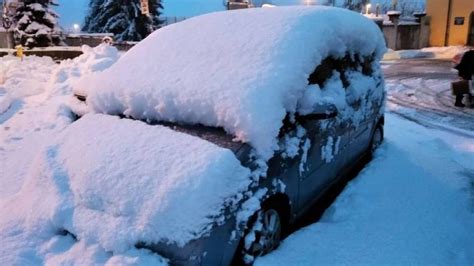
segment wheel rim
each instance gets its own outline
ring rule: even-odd
[[[264,255],[275,249],[279,245],[281,238],[281,223],[280,216],[276,210],[271,209],[264,212],[261,218],[262,223],[262,227],[260,231],[260,239],[254,243],[253,248],[253,254],[259,256]]]
[[[371,151],[373,152],[381,145],[382,141],[382,132],[380,127],[377,127],[375,131],[373,136],[372,141]]]

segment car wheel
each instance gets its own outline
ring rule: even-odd
[[[282,239],[283,227],[283,221],[281,215],[277,209],[269,207],[261,210],[254,215],[252,223],[243,238],[243,244],[241,253],[242,255],[242,262],[247,265],[252,264],[255,258],[267,254],[278,247]]]
[[[383,130],[383,126],[380,124],[378,125],[377,125],[372,136],[371,142],[370,145],[370,155],[374,155],[373,154],[381,144],[383,140],[384,134]]]

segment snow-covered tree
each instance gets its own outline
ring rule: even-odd
[[[361,12],[363,11],[366,4],[370,2],[369,0],[344,0],[344,2],[342,6],[343,7],[354,11]]]
[[[140,0],[91,0],[89,6],[89,13],[85,20],[83,31],[87,32],[102,33],[114,33],[116,41],[139,41],[143,39],[159,27],[161,23],[159,19],[160,11],[158,10],[163,8],[160,0],[149,0],[149,15],[142,14]]]
[[[396,0],[398,1],[385,2],[382,6],[382,10],[386,11],[391,10],[397,10],[401,12],[402,16],[406,16],[413,15],[414,12],[420,12],[425,10],[425,3],[424,1],[402,0]]]
[[[51,6],[57,6],[56,0],[22,0],[16,12],[15,19],[16,23],[15,32],[15,37],[18,43],[28,47],[45,47],[54,45],[58,45],[62,42],[61,37],[61,31],[57,21],[58,15],[52,10]]]

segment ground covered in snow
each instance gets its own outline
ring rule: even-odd
[[[408,60],[386,61],[382,64],[385,73],[387,90],[387,108],[392,112],[399,114],[405,118],[426,126],[451,132],[466,137],[474,138],[474,102],[469,102],[468,96],[464,97],[465,108],[454,107],[454,97],[451,91],[451,81],[459,79],[457,72],[450,68],[454,65],[449,61],[426,59],[418,59],[416,60]]]
[[[36,158],[40,151],[72,122],[72,115],[67,107],[72,91],[72,85],[77,77],[106,68],[117,59],[116,50],[105,46],[92,49],[84,47],[84,55],[73,60],[68,60],[56,65],[51,58],[26,57],[22,63],[17,57],[0,57],[0,105],[6,106],[0,116],[0,264],[6,265],[68,264],[89,265],[93,264],[124,265],[151,264],[158,265],[167,263],[163,258],[144,251],[132,249],[122,253],[112,254],[99,245],[83,241],[79,241],[65,231],[46,223],[47,219],[33,219],[41,209],[54,216],[52,220],[67,222],[62,218],[69,217],[55,214],[53,207],[63,203],[65,199],[58,198],[55,190],[41,192],[41,182],[37,186],[27,181],[29,177],[39,175]],[[59,191],[64,187],[61,170],[56,168],[56,184]]]
[[[424,60],[419,64],[396,61],[384,64],[387,77],[390,113],[386,116],[386,140],[373,160],[347,188],[327,211],[321,221],[297,232],[288,238],[277,251],[257,261],[256,265],[373,264],[416,264],[471,265],[474,260],[474,215],[474,138],[469,132],[472,121],[472,109],[458,109],[448,106],[450,98],[446,86],[455,75],[450,71],[449,64],[435,61],[429,67]],[[0,141],[0,264],[11,265],[44,264],[96,264],[119,265],[167,264],[166,260],[155,254],[132,248],[103,248],[110,236],[96,234],[90,224],[80,223],[91,216],[73,215],[75,199],[85,211],[108,210],[115,214],[114,219],[120,219],[120,214],[131,212],[134,202],[123,202],[115,207],[105,195],[95,195],[94,187],[81,179],[82,172],[76,168],[74,176],[69,176],[58,165],[85,153],[76,149],[71,139],[66,140],[63,134],[74,134],[78,141],[94,141],[78,134],[76,129],[82,125],[70,126],[72,116],[66,104],[79,77],[106,69],[119,58],[115,51],[103,46],[93,50],[85,48],[85,56],[57,64],[48,58],[26,57],[24,63],[13,57],[0,57],[0,108]],[[420,73],[403,72],[395,68],[398,63],[402,69],[420,69]],[[40,211],[48,212],[44,219],[35,219]],[[95,172],[100,173],[100,162],[96,161]],[[105,133],[99,130],[86,133],[90,135]],[[68,232],[83,236],[79,241]],[[48,182],[50,191],[40,189]],[[223,151],[214,147],[208,149],[218,153]],[[220,163],[210,159],[202,164]],[[117,243],[126,243],[128,239],[118,239]],[[101,152],[115,153],[105,148]],[[91,142],[92,147],[101,144]],[[440,96],[441,102],[434,101]],[[443,113],[436,113],[433,108]]]

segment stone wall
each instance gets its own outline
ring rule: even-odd
[[[78,46],[87,45],[91,47],[93,47],[97,46],[103,42],[105,38],[109,38],[113,39],[113,34],[104,33],[104,34],[98,33],[100,34],[70,34],[66,35],[64,41],[67,46]]]
[[[81,55],[82,51],[78,49],[67,50],[65,49],[52,50],[42,49],[34,49],[30,50],[25,50],[24,53],[25,56],[31,56],[33,55],[41,57],[46,56],[53,58],[53,60],[58,61],[69,59],[72,59]],[[0,51],[0,57],[5,56],[7,55],[9,50],[4,50]],[[16,50],[10,50],[10,52],[14,55],[16,55]]]
[[[430,18],[426,17],[421,17],[416,20],[412,21],[400,21],[397,19],[388,23],[384,23],[382,29],[387,43],[387,47],[394,50],[416,49],[420,49],[429,46],[430,30]]]
[[[13,35],[12,32],[8,32],[4,30],[0,30],[0,48],[12,48],[13,46],[13,42],[12,44],[13,39]],[[7,34],[11,35],[10,36],[10,38],[8,38]],[[12,42],[9,44],[12,46],[9,46],[8,41]]]

